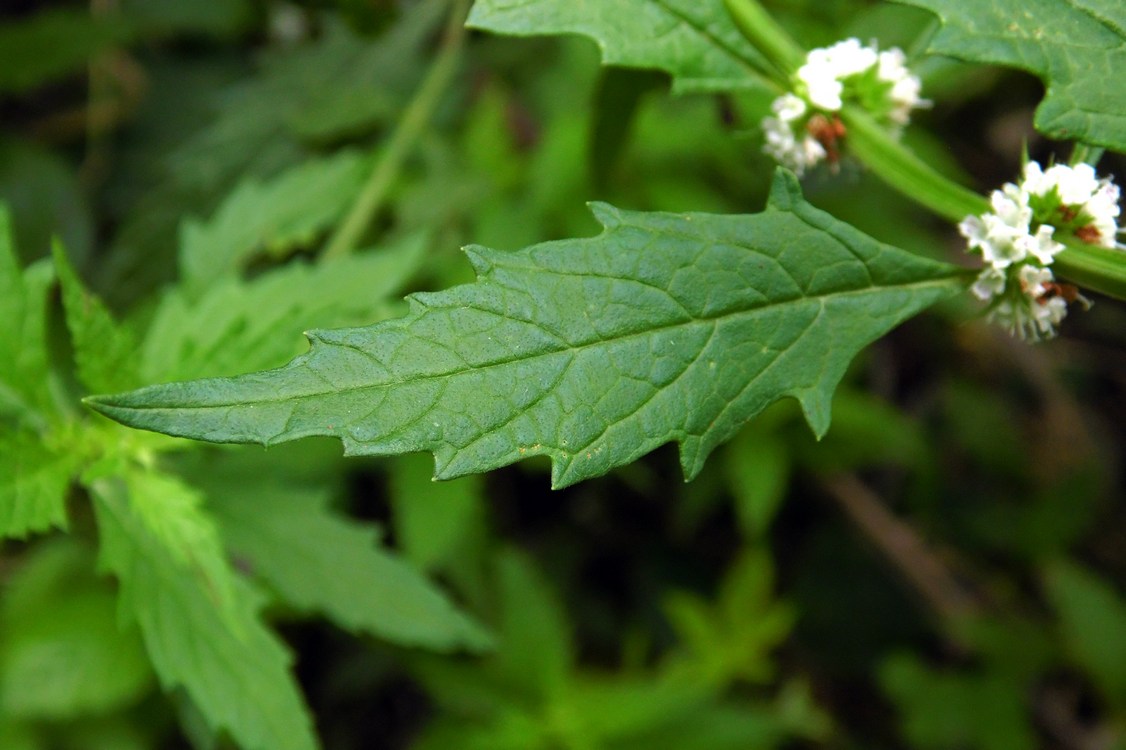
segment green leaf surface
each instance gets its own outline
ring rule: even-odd
[[[13,246],[10,215],[5,207],[0,206],[0,418],[11,415],[43,427],[52,408],[48,374],[48,360],[45,344],[46,297],[53,279],[52,269],[48,262],[38,262],[22,271]]]
[[[466,24],[472,27],[496,33],[524,36],[566,34],[578,34],[593,39],[599,46],[604,64],[640,68],[654,68],[668,72],[673,78],[673,90],[677,92],[702,91],[727,91],[772,86],[760,73],[770,66],[762,56],[737,30],[721,0],[600,0],[596,2],[575,2],[571,0],[476,0]]]
[[[27,429],[0,430],[0,537],[26,538],[29,533],[46,531],[52,527],[66,528],[67,520],[65,501],[71,477],[78,467],[79,459],[71,452],[57,451],[44,444],[40,436]]]
[[[453,607],[446,597],[418,571],[379,543],[376,530],[330,511],[323,490],[248,478],[241,485],[231,482],[227,492],[213,494],[208,504],[219,520],[222,536],[237,556],[293,606],[303,610],[321,612],[347,630],[371,634],[405,646],[416,646],[445,651],[461,648],[482,649],[490,645],[490,639],[483,629]]]
[[[61,286],[67,326],[71,334],[78,377],[82,384],[93,393],[135,387],[140,381],[136,365],[137,344],[128,330],[118,324],[99,299],[86,289],[60,246],[56,243],[53,248],[55,267]]]
[[[234,275],[242,269],[254,254],[262,252],[278,254],[293,247],[308,244],[322,231],[332,226],[343,214],[353,200],[366,174],[366,160],[355,152],[341,151],[331,157],[307,161],[265,182],[253,179],[242,182],[207,221],[186,220],[181,229],[180,267],[181,280],[189,295],[197,297],[218,279]]]
[[[161,527],[154,526],[154,519],[144,506],[154,501],[151,484],[171,481],[138,475],[136,470],[126,472],[126,481],[99,478],[91,483],[101,540],[101,564],[116,575],[120,583],[121,607],[139,626],[151,661],[165,689],[184,687],[214,729],[225,730],[245,750],[309,750],[318,746],[299,690],[289,670],[291,657],[280,641],[258,619],[255,593],[247,586],[236,586],[229,606],[222,606],[209,579],[184,573],[192,568],[185,558],[199,540],[199,520],[194,514],[176,513],[176,507],[164,507],[158,512],[166,518]]]
[[[1046,96],[1036,113],[1035,126],[1052,139],[1078,140],[1126,151],[1126,89],[1121,84],[1121,72],[1126,66],[1126,5],[1118,0],[987,0],[964,2],[957,0],[897,0],[903,3],[933,11],[944,23],[931,42],[930,51],[971,61],[1019,68],[1039,76],[1046,83]]]
[[[599,237],[547,243],[508,253],[477,247],[468,250],[480,280],[442,293],[413,296],[408,316],[364,328],[311,332],[312,350],[281,369],[232,378],[168,384],[88,400],[95,409],[128,425],[212,441],[274,443],[312,435],[339,436],[348,454],[387,454],[424,450],[435,452],[437,479],[481,472],[539,454],[551,457],[553,486],[562,487],[630,462],[667,442],[679,442],[684,475],[695,477],[710,452],[768,404],[786,396],[797,399],[816,435],[828,430],[832,393],[855,352],[905,319],[963,288],[962,271],[879,243],[804,202],[795,177],[779,171],[767,211],[753,216],[630,213],[600,204],[593,208],[606,229]]]
[[[140,369],[149,381],[217,376],[279,366],[308,348],[302,333],[312,327],[328,327],[369,323],[392,314],[391,295],[399,291],[424,260],[427,243],[424,235],[411,235],[381,249],[311,265],[295,261],[246,281],[232,275],[212,282],[197,299],[182,288],[172,288],[162,296],[141,348]]]

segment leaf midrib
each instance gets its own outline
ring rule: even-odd
[[[260,404],[284,403],[314,398],[448,378],[472,372],[478,372],[565,353],[577,353],[594,346],[625,341],[635,337],[652,335],[667,330],[700,324],[713,324],[718,321],[804,303],[817,302],[823,305],[825,299],[870,294],[886,288],[901,290],[917,290],[945,286],[953,277],[947,277],[885,286],[873,284],[863,288],[788,299],[754,307],[726,312],[711,316],[701,316],[643,329],[609,339],[602,338],[523,356],[500,359],[478,365],[467,364],[457,369],[399,379],[312,391],[303,394],[249,399],[204,404],[192,403],[146,406],[118,405],[112,401],[90,400],[122,411],[149,412],[214,409]],[[357,346],[345,343],[318,341],[314,345],[348,348],[374,360],[383,369],[386,365],[375,360],[372,354]],[[463,305],[432,309],[440,310],[458,307],[473,309]],[[271,371],[276,374],[294,365]],[[217,378],[231,383],[236,378]],[[152,386],[158,390],[169,386]],[[498,314],[490,310],[481,310],[493,314]],[[311,351],[302,357],[313,355]]]

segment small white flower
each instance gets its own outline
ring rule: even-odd
[[[808,109],[805,101],[801,98],[792,93],[788,93],[780,97],[776,98],[772,104],[772,109],[776,116],[782,121],[787,123],[798,119],[804,115]]]
[[[1042,297],[1048,290],[1048,284],[1054,282],[1054,277],[1050,269],[1028,265],[1021,267],[1017,274],[1021,290],[1027,295],[1035,299]]]
[[[874,45],[864,46],[854,37],[828,47],[812,50],[794,76],[794,91],[779,97],[772,104],[773,117],[764,118],[763,123],[766,139],[763,150],[782,164],[800,173],[836,152],[833,142],[845,132],[813,135],[806,128],[811,118],[821,116],[839,124],[832,116],[842,109],[845,99],[871,101],[874,95],[885,97],[885,102],[876,112],[896,134],[908,121],[911,109],[930,104],[920,98],[921,83],[906,67],[904,54],[898,48],[879,52]],[[874,92],[865,90],[873,86],[869,73],[874,70],[880,87]]]
[[[1054,227],[1046,224],[1041,224],[1034,235],[1027,235],[1020,237],[1017,241],[1022,247],[1026,254],[1034,257],[1041,263],[1047,265],[1053,261],[1054,256],[1064,249],[1063,245],[1053,239]]]
[[[1045,170],[1034,161],[1024,165],[1020,184],[1009,183],[990,194],[990,211],[980,216],[967,216],[958,226],[971,252],[980,252],[987,265],[979,274],[971,288],[973,294],[989,304],[988,317],[1014,334],[1033,341],[1051,337],[1066,314],[1069,299],[1089,306],[1089,302],[1072,287],[1056,284],[1049,266],[1065,246],[1055,238],[1058,231],[1068,233],[1089,243],[1113,248],[1118,229],[1120,190],[1108,179],[1099,179],[1091,166],[1082,164],[1076,166],[1054,165]]]
[[[999,295],[1006,289],[1006,272],[992,266],[987,266],[980,273],[971,289],[975,296],[984,301],[988,301]]]
[[[824,148],[807,132],[795,133],[793,122],[782,118],[769,117],[764,119],[762,124],[765,136],[764,151],[776,161],[801,176],[806,170],[816,164],[826,156]]]

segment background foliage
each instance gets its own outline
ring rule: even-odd
[[[500,748],[1126,748],[1126,513],[1122,504],[1124,310],[1109,299],[1068,320],[1062,339],[1030,349],[972,320],[960,301],[943,305],[864,349],[832,401],[832,429],[817,443],[792,400],[774,404],[715,453],[696,480],[684,485],[673,446],[601,478],[551,493],[547,461],[534,458],[490,474],[434,484],[429,456],[341,459],[337,441],[313,439],[274,448],[219,448],[128,430],[83,409],[78,398],[166,380],[221,376],[278,366],[304,350],[303,330],[366,324],[403,313],[402,293],[471,281],[471,266],[456,248],[472,243],[503,251],[599,231],[584,203],[595,199],[637,211],[749,213],[763,209],[772,178],[755,130],[773,94],[761,86],[715,96],[715,77],[738,74],[739,54],[655,73],[599,64],[643,61],[578,38],[469,36],[418,135],[401,156],[355,253],[328,253],[429,78],[449,7],[446,2],[122,2],[6,5],[0,35],[0,191],[10,218],[0,223],[0,520],[8,536],[0,550],[0,748]],[[1062,151],[1031,128],[1044,89],[1027,74],[930,57],[919,68],[935,106],[908,135],[910,146],[946,172],[986,190],[1015,175],[1023,143],[1039,159]],[[809,202],[881,241],[950,262],[960,253],[952,231],[847,162],[839,175],[815,173],[802,186]],[[802,43],[813,47],[851,35],[920,50],[934,18],[918,8],[842,0],[768,4]],[[1036,117],[1053,124],[1073,90],[1068,66]],[[571,31],[566,4],[543,1]],[[941,12],[954,3],[914,2]]]

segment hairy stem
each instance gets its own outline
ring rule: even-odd
[[[328,242],[322,256],[326,259],[343,257],[352,252],[378,212],[411,149],[427,125],[456,71],[465,36],[464,21],[468,11],[469,0],[454,0],[445,30],[440,49],[425,78],[401,117],[369,177],[347,215]]]

